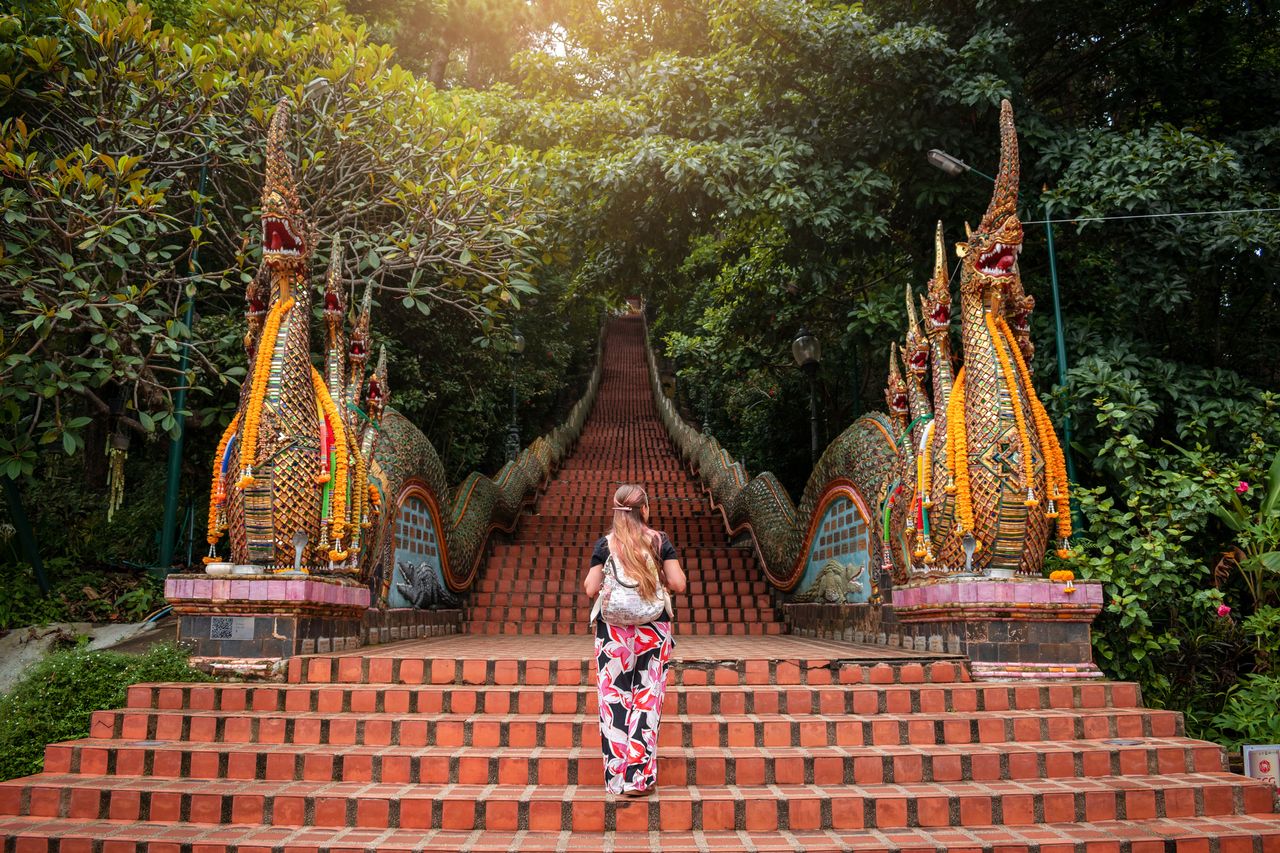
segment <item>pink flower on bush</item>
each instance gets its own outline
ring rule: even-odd
[[[1224,604],[1219,605],[1216,612],[1218,617],[1223,618],[1228,617],[1232,609],[1228,606]]]
[[[1246,481],[1240,481],[1234,491],[1238,494],[1243,494],[1249,492],[1250,486]]]

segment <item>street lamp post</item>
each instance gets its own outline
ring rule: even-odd
[[[811,334],[806,327],[801,327],[792,343],[792,355],[797,364],[808,377],[809,383],[811,464],[817,465],[819,445],[816,382],[816,374],[821,358],[821,347],[818,339]]]
[[[1045,223],[1056,338],[1056,351],[1059,385],[1065,388],[1067,381],[1067,364],[1064,326],[1062,317],[1053,233],[1047,202],[1045,208]],[[994,178],[975,169],[963,161],[939,149],[932,149],[925,155],[930,164],[952,177],[957,177],[968,171],[994,182]],[[1063,448],[1068,477],[1071,482],[1077,482],[1071,447],[1071,419],[1068,411],[1063,417],[1062,425],[1063,435]],[[1077,512],[1073,505],[1073,516]]]
[[[517,358],[524,352],[526,345],[525,337],[516,329],[513,335],[513,341],[511,359],[511,420],[508,431],[506,443],[507,461],[515,461],[520,449],[520,436],[517,413],[518,405],[518,396],[516,380]]]
[[[190,342],[194,320],[194,297],[187,294],[183,313],[184,333],[179,363],[180,383],[174,394],[175,433],[170,442],[167,471],[165,500],[163,510],[160,551],[156,573],[167,574],[172,566],[177,534],[177,505],[184,451],[186,395],[190,362]],[[198,179],[197,196],[202,200],[197,202],[194,218],[194,228],[199,229],[203,224],[203,199],[206,189],[209,155],[207,150],[202,158]],[[186,265],[188,273],[199,271],[199,244],[192,247]]]

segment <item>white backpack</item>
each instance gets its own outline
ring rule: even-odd
[[[612,551],[612,543],[610,538],[610,554],[603,567],[604,576],[602,586],[593,608],[590,621],[594,622],[601,617],[607,625],[630,626],[645,624],[665,615],[673,619],[672,605],[666,589],[660,583],[654,598],[646,599],[639,593],[639,583],[631,584],[625,580],[616,558]],[[646,560],[652,564],[654,558],[646,552]]]

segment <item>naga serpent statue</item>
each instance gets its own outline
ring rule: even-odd
[[[941,222],[936,230],[934,270],[918,315],[908,286],[906,344],[891,346],[886,402],[889,416],[874,413],[858,419],[826,449],[811,475],[798,508],[769,471],[752,478],[715,440],[685,423],[658,385],[656,359],[650,358],[654,391],[664,422],[689,464],[698,472],[732,533],[749,532],[773,586],[789,593],[813,581],[834,540],[856,539],[868,554],[880,554],[880,585],[965,571],[1039,574],[1051,534],[1057,534],[1059,555],[1068,555],[1070,531],[1068,485],[1061,448],[1046,410],[1034,390],[1028,366],[1032,351],[1028,320],[1035,301],[1024,292],[1017,264],[1024,234],[1017,213],[1019,159],[1011,105],[1004,100],[1000,114],[1001,156],[992,199],[976,230],[966,227],[967,240],[956,247],[961,262],[959,319],[962,367],[955,372],[951,347],[952,306]],[[836,500],[854,504],[858,517],[851,522],[831,518]]]
[[[246,347],[249,369],[236,412],[220,441],[214,460],[208,530],[211,563],[224,534],[229,534],[231,562],[267,573],[295,571],[341,577],[370,586],[374,601],[385,605],[392,592],[396,560],[432,558],[449,590],[463,591],[472,584],[488,534],[495,529],[510,530],[520,510],[563,457],[579,433],[599,383],[599,363],[586,392],[562,427],[536,440],[493,479],[473,472],[455,491],[449,490],[441,461],[425,434],[387,404],[389,392],[385,349],[369,373],[372,284],[368,283],[349,333],[339,244],[334,240],[324,281],[322,314],[325,333],[323,371],[311,365],[311,260],[317,239],[303,211],[286,150],[290,116],[287,100],[277,104],[268,132],[265,181],[261,199],[262,269],[248,290]]]

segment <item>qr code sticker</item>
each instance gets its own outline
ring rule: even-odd
[[[254,619],[250,617],[222,616],[213,616],[210,621],[210,640],[252,640],[254,636]]]

